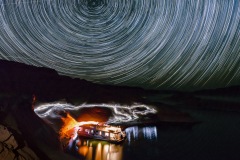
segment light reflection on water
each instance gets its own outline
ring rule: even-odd
[[[130,127],[125,130],[127,135],[127,141],[130,143],[132,141],[140,139],[148,139],[150,140],[157,139],[157,130],[156,126],[145,127],[141,127],[135,126],[134,127]]]
[[[85,139],[79,138],[75,139],[73,145],[71,146],[71,150],[81,156],[80,159],[91,160],[122,160],[123,156],[123,150],[124,144],[125,142],[129,144],[134,142],[133,141],[144,139],[148,140],[152,140],[157,139],[157,129],[155,126],[147,127],[143,127],[133,126],[135,127],[130,127],[125,130],[127,135],[126,141],[122,143],[118,144],[110,143],[105,141],[101,141],[90,139]]]
[[[82,158],[80,159],[91,160],[122,160],[123,146],[122,144],[114,144],[102,141],[98,141],[90,139],[82,139],[80,138],[76,140],[76,145],[75,150]]]

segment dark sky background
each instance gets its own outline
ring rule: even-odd
[[[19,62],[31,65],[52,68],[61,74],[88,80],[96,83],[137,86],[149,89],[197,89],[222,87],[240,84],[240,2],[236,0],[178,0],[174,1],[166,0],[0,0],[0,59]]]

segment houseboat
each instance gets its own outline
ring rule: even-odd
[[[89,138],[94,139],[101,140],[118,143],[124,141],[126,137],[126,135],[125,131],[123,131],[121,127],[117,126],[111,126],[104,123],[99,123],[97,124],[87,124],[79,126],[78,129],[77,133],[79,137]]]

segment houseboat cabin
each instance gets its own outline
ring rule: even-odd
[[[100,123],[96,125],[90,124],[83,125],[79,126],[77,133],[79,137],[83,137],[95,139],[107,141],[112,142],[120,142],[124,140],[126,136],[126,135],[125,131],[122,131],[121,127],[115,126],[111,126],[106,124],[102,124]]]

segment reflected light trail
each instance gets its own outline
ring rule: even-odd
[[[155,126],[153,127],[145,127],[142,129],[144,137],[144,138],[151,139],[156,139],[157,137],[157,130]]]
[[[131,140],[131,136],[133,136],[133,139],[138,139],[138,133],[139,135],[138,127],[136,126],[132,127],[130,127],[126,129],[125,128],[126,135],[127,133],[127,138],[130,143]]]
[[[125,130],[127,135],[127,139],[129,143],[132,141],[142,138],[151,140],[156,139],[157,139],[157,130],[156,126],[147,127],[143,127],[133,126],[135,127],[130,127],[126,129]]]

